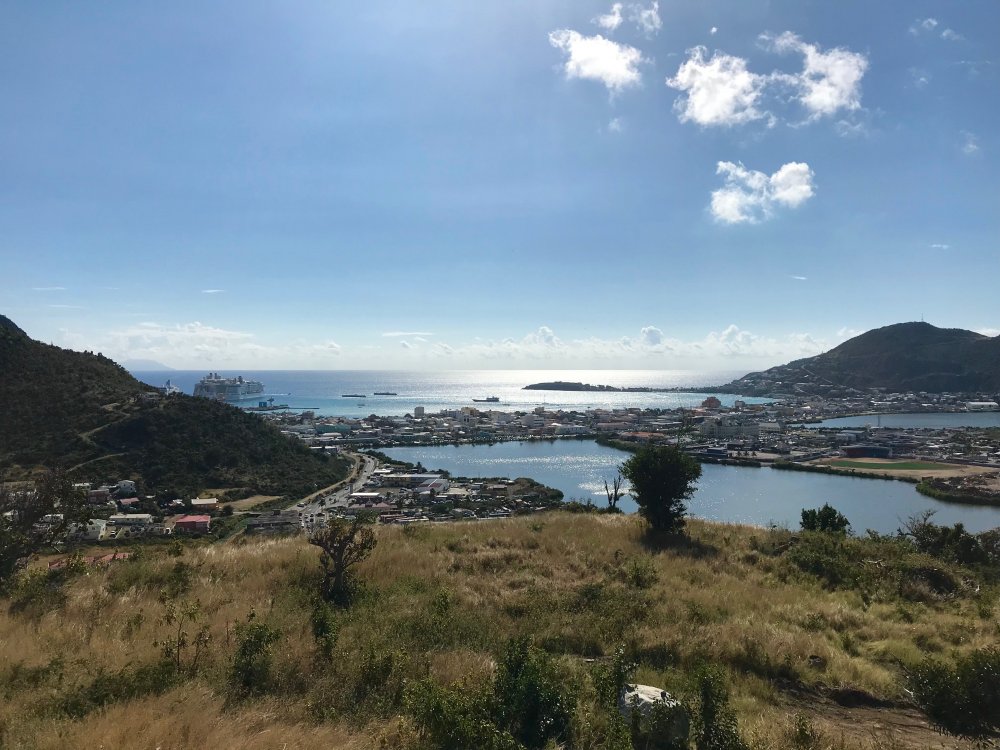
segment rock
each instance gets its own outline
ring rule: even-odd
[[[619,698],[618,707],[621,714],[631,726],[633,735],[654,735],[659,739],[671,742],[686,742],[689,732],[689,721],[687,712],[681,703],[659,687],[636,684],[626,684]]]

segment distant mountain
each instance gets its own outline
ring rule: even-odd
[[[720,388],[750,395],[809,393],[828,393],[851,390],[884,389],[891,392],[923,391],[930,392],[978,392],[995,393],[1000,391],[1000,336],[993,338],[967,330],[938,328],[923,321],[891,325],[866,332],[818,356],[799,360],[761,372],[751,373]]]
[[[180,394],[166,397],[132,377],[125,369],[104,356],[71,351],[34,341],[10,320],[0,314],[0,480],[21,478],[43,468],[63,468],[79,479],[102,481],[117,478],[141,479],[150,491],[174,491],[180,494],[210,488],[243,487],[269,494],[297,494],[334,483],[346,473],[344,461],[315,454],[306,445],[288,438],[258,416],[225,404]]]
[[[172,371],[175,369],[155,360],[147,359],[128,359],[121,362],[120,365],[130,372],[163,371]]]

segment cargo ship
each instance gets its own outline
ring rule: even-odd
[[[224,377],[218,373],[210,373],[198,382],[194,388],[194,396],[212,399],[227,402],[237,402],[258,399],[264,391],[264,386],[260,381],[246,380],[241,376],[230,378]]]
[[[475,398],[471,400],[474,402],[481,403],[498,403],[501,399],[497,396],[490,396],[485,398],[479,399]]]
[[[366,398],[366,394],[342,394],[343,399],[344,398]]]
[[[384,392],[374,392],[374,395],[379,396],[395,396],[399,394],[395,392],[388,392],[382,391]]]

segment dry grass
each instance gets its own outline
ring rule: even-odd
[[[555,513],[531,518],[410,528],[380,527],[378,546],[359,572],[368,590],[350,611],[336,615],[339,632],[333,664],[317,656],[310,621],[317,552],[302,539],[260,540],[187,548],[180,557],[149,549],[140,560],[86,573],[65,586],[64,602],[14,613],[0,605],[0,745],[21,748],[91,747],[180,748],[406,747],[414,734],[401,715],[398,699],[402,679],[429,676],[443,684],[474,684],[491,674],[494,654],[510,636],[526,635],[582,673],[586,657],[602,658],[623,642],[640,658],[639,681],[683,691],[686,671],[703,659],[729,667],[738,717],[758,747],[784,747],[796,712],[809,715],[837,747],[883,747],[962,746],[933,734],[920,722],[881,746],[860,733],[848,711],[825,711],[821,695],[830,688],[854,688],[884,700],[905,700],[902,670],[929,652],[948,653],[996,643],[996,613],[971,600],[904,602],[893,599],[865,603],[855,591],[828,591],[778,558],[760,552],[762,538],[782,532],[693,522],[695,545],[679,550],[651,550],[634,518]],[[172,689],[70,716],[62,707],[68,694],[88,690],[97,674],[123,673],[159,661],[163,644],[177,629],[163,619],[169,605],[199,604],[199,615],[185,627],[191,635],[203,624],[211,635],[210,647],[192,674]],[[264,698],[235,699],[228,687],[227,673],[236,647],[236,628],[251,613],[282,633],[273,655],[274,686]]]

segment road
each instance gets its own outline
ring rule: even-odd
[[[325,516],[326,512],[333,507],[346,507],[351,493],[361,490],[363,486],[369,479],[378,465],[377,460],[372,457],[361,454],[352,454],[359,463],[356,467],[352,477],[345,481],[339,489],[328,488],[305,498],[289,509],[299,511],[303,527],[308,532],[312,531]],[[317,517],[321,512],[325,515]]]

